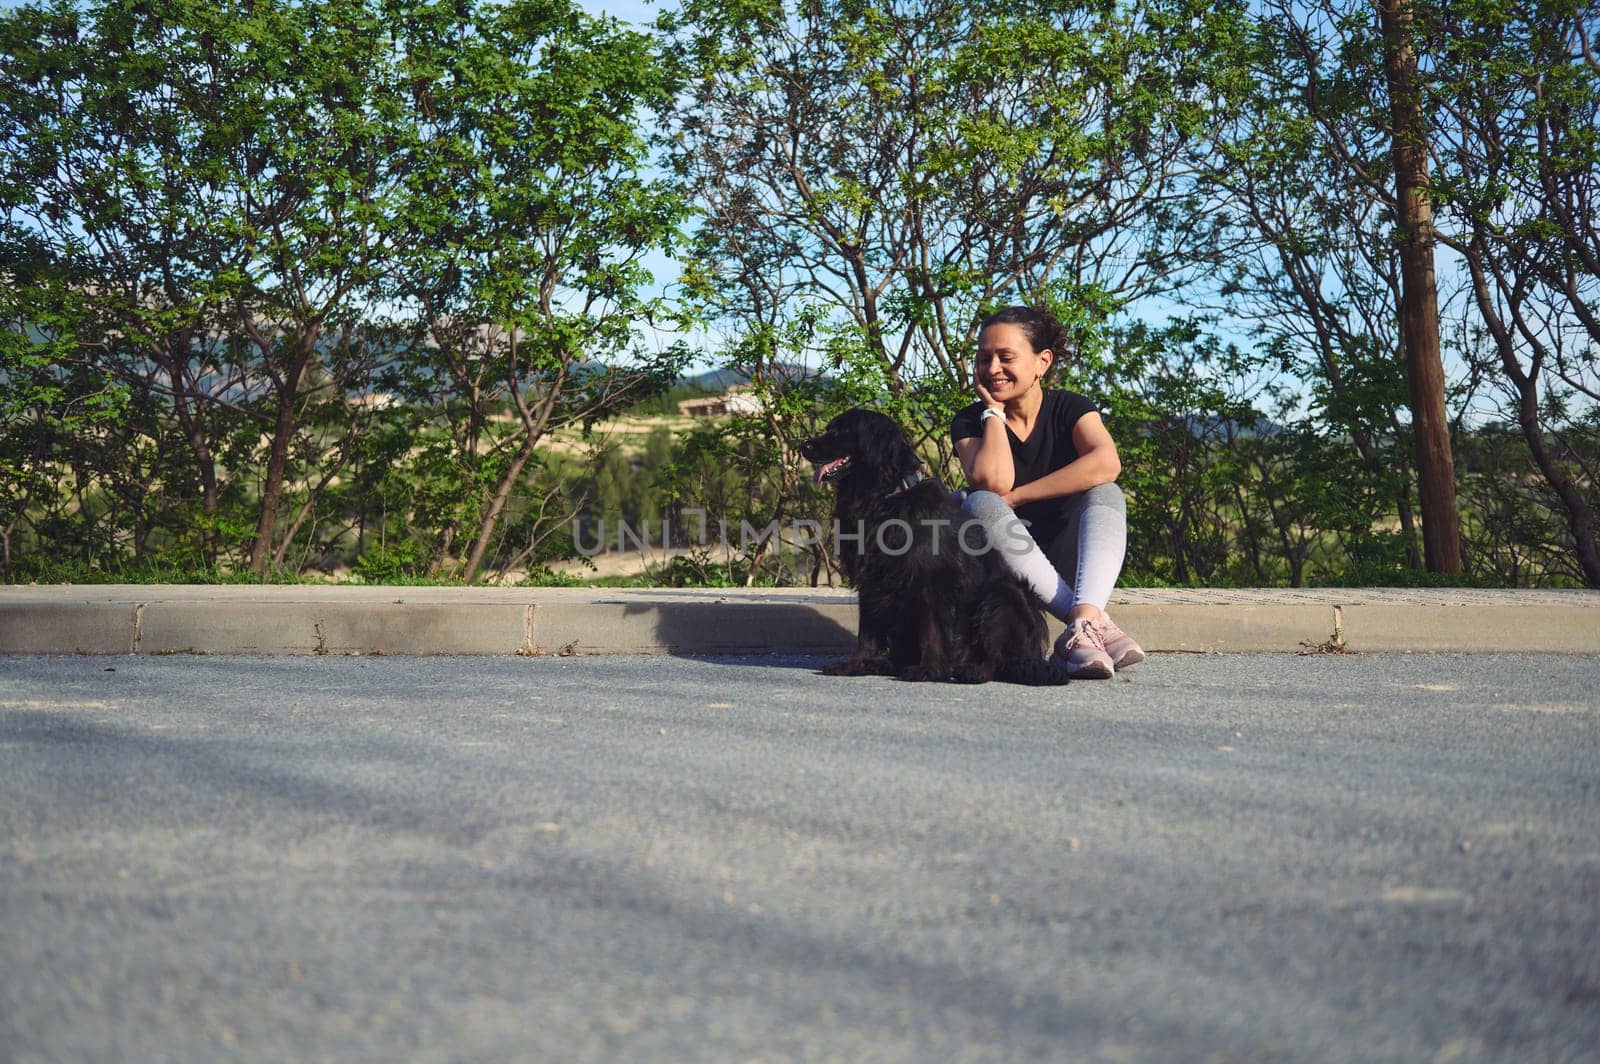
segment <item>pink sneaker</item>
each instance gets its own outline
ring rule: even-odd
[[[1133,638],[1129,636],[1106,614],[1097,624],[1107,652],[1112,659],[1115,669],[1122,670],[1145,660],[1146,654]]]
[[[1107,679],[1113,676],[1115,667],[1112,657],[1107,651],[1100,627],[1086,618],[1072,622],[1056,642],[1051,661],[1074,679]]]

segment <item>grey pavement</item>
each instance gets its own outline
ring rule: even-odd
[[[816,657],[13,656],[0,661],[0,1060],[13,1061],[549,1060],[554,1061],[1596,1061],[1600,1040],[1600,660],[1580,654],[1158,654],[1112,681],[1041,690],[822,678]]]
[[[332,586],[62,586],[0,586],[0,654],[475,654],[508,655],[838,653],[852,646],[855,629],[855,596],[843,589],[555,589]],[[1323,589],[1231,590],[1128,590],[1118,590],[1109,607],[1118,622],[1152,652],[1298,652],[1333,642],[1355,652],[1514,651],[1600,655],[1600,591]]]

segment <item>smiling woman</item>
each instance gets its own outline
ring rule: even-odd
[[[1045,310],[1011,306],[992,315],[981,325],[974,383],[979,400],[958,413],[951,424],[954,446],[970,488],[962,506],[988,529],[991,544],[1007,544],[999,553],[1050,612],[1069,626],[1055,647],[1054,658],[1075,678],[1105,678],[1144,659],[1144,651],[1111,620],[1104,610],[1122,566],[1126,544],[1125,500],[1115,481],[1122,468],[1116,446],[1092,399],[1074,392],[1043,388],[1042,380],[1068,342],[1058,321]]]

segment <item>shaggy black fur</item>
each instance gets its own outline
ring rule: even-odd
[[[987,550],[983,529],[975,523],[965,528],[967,518],[939,480],[920,477],[920,462],[895,423],[883,414],[857,409],[832,419],[823,434],[801,444],[801,453],[816,466],[816,482],[835,485],[834,532],[841,566],[859,598],[858,648],[851,658],[824,667],[828,675],[893,675],[905,680],[980,683],[995,680],[1032,685],[1062,685],[1067,676],[1042,659],[1048,630],[1030,594],[1005,567],[998,552]]]

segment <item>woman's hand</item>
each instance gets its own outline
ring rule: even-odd
[[[1004,403],[998,400],[984,383],[980,374],[975,369],[973,377],[974,390],[985,409],[979,419],[980,435],[956,440],[954,446],[968,484],[977,489],[996,491],[1011,491],[1014,479],[1014,465],[1009,445],[1000,438],[1005,433],[995,434],[987,430],[987,411],[998,411],[1002,416],[998,419],[1004,424]]]
[[[981,378],[975,374],[974,379],[975,390],[981,402],[987,407],[998,409],[1003,409],[1003,404],[996,400],[982,382]]]

